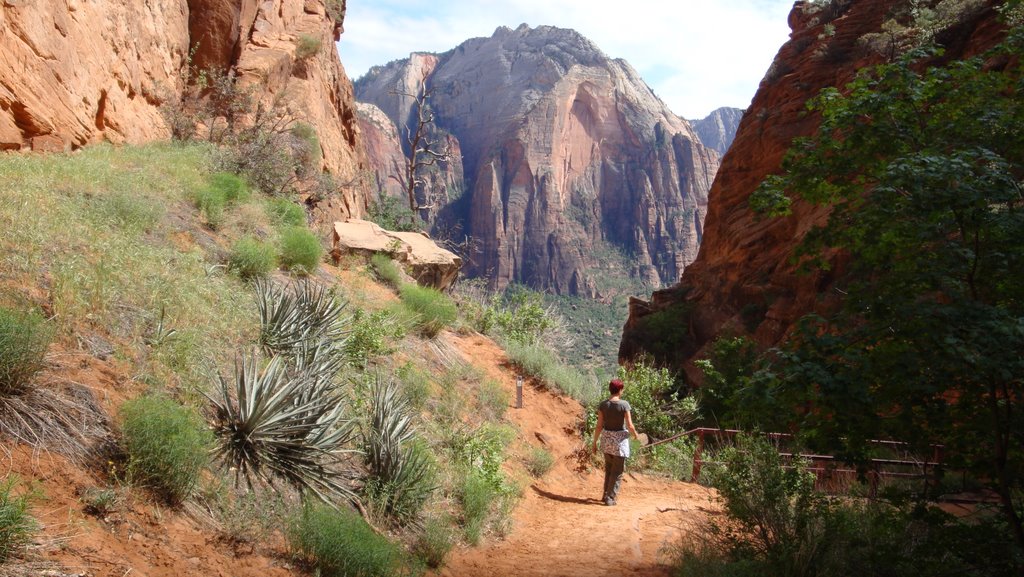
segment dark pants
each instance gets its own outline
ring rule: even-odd
[[[620,486],[621,480],[623,474],[626,457],[612,455],[604,453],[605,469],[603,501],[607,503],[610,502],[614,503]]]

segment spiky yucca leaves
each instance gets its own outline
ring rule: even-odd
[[[237,360],[233,382],[220,376],[220,387],[215,396],[208,397],[214,407],[214,432],[218,440],[214,453],[224,466],[236,470],[236,484],[244,480],[251,488],[261,480],[274,488],[275,481],[284,480],[301,491],[310,491],[329,503],[335,497],[352,498],[352,494],[332,466],[338,464],[351,435],[352,428],[343,411],[343,399],[332,382],[340,357],[327,343],[309,346],[291,362],[285,357],[276,356],[261,370],[258,355],[242,356]]]
[[[372,386],[372,403],[370,419],[363,431],[365,459],[370,474],[365,488],[368,496],[382,512],[396,519],[408,519],[416,514],[436,487],[433,462],[423,447],[415,443],[416,432],[412,420],[412,413],[407,402],[393,380],[378,375]]]
[[[267,279],[257,279],[255,283],[257,305],[261,321],[260,344],[267,355],[280,354],[293,355],[304,346],[325,341],[340,345],[347,333],[342,315],[347,303],[338,299],[333,291],[318,283],[303,280],[290,285],[278,285]]]

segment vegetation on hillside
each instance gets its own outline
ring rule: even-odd
[[[794,200],[830,206],[829,220],[809,234],[795,255],[808,268],[829,268],[836,253],[848,255],[833,273],[842,302],[834,311],[804,318],[798,331],[776,350],[761,353],[741,339],[722,339],[705,367],[711,387],[708,397],[725,423],[793,428],[810,449],[833,453],[863,467],[875,453],[870,439],[895,438],[928,455],[930,442],[943,444],[944,468],[962,471],[986,488],[994,503],[983,499],[969,524],[941,513],[923,501],[942,487],[917,492],[915,507],[881,503],[861,510],[811,494],[796,481],[763,479],[798,492],[781,494],[754,511],[735,499],[749,489],[731,493],[720,483],[731,516],[743,526],[712,565],[719,574],[835,575],[831,567],[858,567],[879,575],[918,573],[933,575],[1017,575],[1024,566],[1024,421],[1019,400],[1024,396],[1024,196],[1024,118],[1021,58],[1024,54],[1024,33],[1016,26],[1002,44],[983,56],[936,66],[942,58],[929,50],[914,50],[896,61],[864,72],[844,90],[826,89],[810,105],[823,119],[815,136],[795,141],[781,173],[767,179],[749,201],[763,215],[785,215]],[[777,505],[788,506],[806,506],[807,510],[789,512],[795,534],[764,525]],[[725,474],[760,476],[758,470],[777,465],[740,462]],[[769,542],[760,537],[788,534],[790,538]],[[702,549],[688,548],[689,560]]]

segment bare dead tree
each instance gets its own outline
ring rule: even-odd
[[[391,177],[399,183],[408,196],[410,210],[417,214],[424,210],[428,211],[434,206],[429,202],[425,205],[420,205],[416,197],[416,188],[426,183],[420,176],[420,169],[434,165],[438,162],[450,160],[451,151],[446,140],[431,134],[435,119],[433,111],[428,106],[430,91],[421,80],[414,94],[398,91],[391,91],[392,95],[403,96],[413,99],[413,108],[410,120],[405,123],[405,134],[408,150],[402,167],[395,161]]]

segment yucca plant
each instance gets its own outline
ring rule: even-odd
[[[244,481],[251,489],[261,481],[275,488],[275,481],[283,480],[301,491],[310,491],[327,502],[336,497],[352,498],[352,493],[332,467],[338,464],[342,454],[351,451],[344,448],[351,436],[351,426],[344,413],[343,399],[331,380],[335,353],[320,349],[329,345],[309,346],[294,364],[284,357],[276,356],[262,369],[258,354],[244,355],[237,359],[233,381],[220,377],[220,387],[214,396],[208,396],[214,408],[214,433],[217,439],[214,454],[226,468],[234,469],[236,485]]]
[[[348,303],[338,299],[333,291],[321,284],[305,280],[289,285],[279,285],[267,279],[257,279],[255,283],[257,305],[260,316],[260,344],[267,355],[280,354],[293,355],[307,344],[325,341],[341,347],[346,336],[345,319],[342,315]]]
[[[400,392],[394,380],[377,375],[371,389],[372,403],[370,419],[363,431],[364,454],[369,473],[367,492],[372,501],[387,514],[396,518],[409,518],[416,514],[435,488],[433,463],[425,449],[415,443],[416,433],[412,420],[412,413],[404,396]]]

